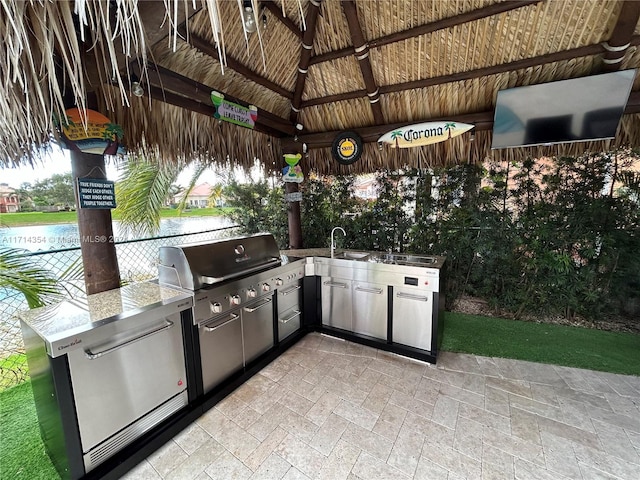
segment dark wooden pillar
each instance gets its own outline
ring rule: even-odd
[[[301,225],[300,202],[288,202],[288,218],[289,240],[289,248],[294,249],[298,249],[303,247]],[[299,191],[298,183],[285,182],[285,194],[293,193]]]
[[[72,172],[76,189],[76,202],[78,206],[78,223],[86,289],[87,294],[93,294],[120,287],[120,276],[113,233],[111,210],[107,209],[86,209],[80,208],[77,190],[77,178],[89,178],[102,179],[106,178],[104,155],[84,153],[76,150],[71,151]]]

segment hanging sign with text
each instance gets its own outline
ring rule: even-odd
[[[421,146],[433,144],[451,139],[464,133],[475,127],[472,125],[458,122],[446,121],[441,121],[437,122],[429,122],[411,125],[393,130],[385,134],[378,139],[378,144],[385,143],[394,148],[405,148]]]
[[[80,208],[105,209],[116,209],[115,192],[114,182],[102,179],[77,178],[78,196]]]
[[[258,116],[258,112],[257,107],[251,105],[247,107],[229,101],[224,99],[224,95],[215,91],[211,91],[211,99],[215,109],[214,118],[248,128],[253,129]]]

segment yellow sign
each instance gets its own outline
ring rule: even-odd
[[[67,123],[62,126],[62,133],[67,142],[75,146],[84,153],[92,153],[103,154],[107,148],[115,146],[122,138],[123,132],[120,126],[111,122],[108,118],[98,112],[91,110],[81,111],[76,108],[66,110],[67,119]],[[86,119],[83,123],[83,118],[86,114]]]
[[[443,121],[441,122],[429,122],[411,125],[396,129],[386,133],[378,139],[378,143],[386,143],[395,148],[405,148],[428,145],[444,141],[462,134],[474,128],[474,125],[454,122]]]

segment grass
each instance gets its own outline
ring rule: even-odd
[[[568,326],[517,321],[513,320],[446,312],[442,350],[488,356],[508,358],[630,375],[640,375],[640,335],[612,332]]]
[[[445,315],[444,335],[442,349],[447,351],[468,353],[477,355],[509,358],[625,374],[640,375],[640,335],[617,333],[574,327],[526,322],[448,312]],[[40,438],[30,382],[0,392],[0,478],[10,478],[14,480],[51,480],[59,478],[45,452]]]
[[[28,371],[27,359],[25,354],[16,353],[4,358],[0,359],[0,391],[13,385],[15,385],[15,378],[8,374],[5,372],[16,372],[20,373]]]
[[[9,213],[0,215],[0,226],[5,227],[12,227],[36,225],[58,224],[65,223],[77,223],[77,212],[73,211],[69,212],[27,212]],[[161,210],[161,218],[194,217],[219,216],[228,213],[234,209],[229,207],[217,208],[203,208],[187,210],[181,212],[176,209],[170,209],[168,208]],[[112,210],[112,215],[114,220],[119,220],[119,215]]]
[[[30,381],[22,384],[0,393],[0,478],[16,480],[52,480],[60,478],[45,451],[40,435]]]

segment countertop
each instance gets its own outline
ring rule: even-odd
[[[45,343],[49,355],[53,357],[64,354],[76,346],[100,339],[129,328],[138,329],[142,326],[191,307],[193,303],[191,293],[159,285],[153,282],[143,282],[127,285],[120,288],[91,295],[83,299],[71,299],[55,304],[18,313],[16,317],[33,330]]]

